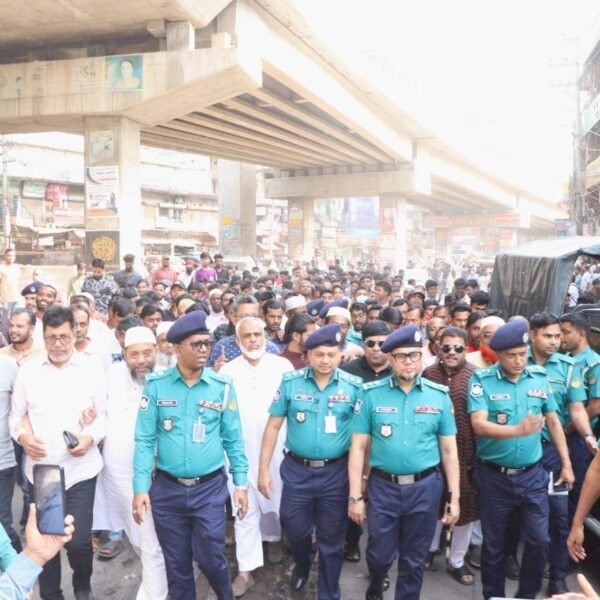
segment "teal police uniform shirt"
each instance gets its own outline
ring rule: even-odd
[[[574,356],[570,353],[567,355],[574,358],[582,369],[583,381],[587,396],[586,405],[590,399],[596,398],[600,398],[600,355],[588,346],[583,350]],[[594,430],[600,420],[600,417],[594,417],[591,421],[591,426]]]
[[[347,334],[346,340],[349,342],[354,344],[360,347],[362,347],[363,340],[362,337],[362,333],[357,331],[353,328],[350,328]]]
[[[557,411],[556,403],[550,391],[548,376],[544,368],[537,366],[526,366],[518,381],[514,383],[506,377],[499,364],[487,368],[479,369],[471,376],[469,383],[468,412],[486,411],[488,422],[500,425],[518,425],[528,414],[539,415]],[[477,436],[477,456],[482,460],[491,462],[508,468],[521,468],[538,462],[542,456],[542,448],[540,434],[534,433],[530,435],[503,439],[496,439],[484,436]]]
[[[542,366],[548,375],[550,389],[557,408],[557,414],[563,427],[570,423],[569,409],[568,405],[573,402],[586,402],[587,396],[583,381],[583,375],[581,367],[574,358],[556,352],[549,357]],[[550,443],[551,438],[546,425],[542,431],[542,438]],[[528,352],[528,365],[536,365],[530,346]]]
[[[314,378],[313,368],[309,367],[285,374],[269,410],[270,415],[278,417],[287,417],[287,436],[285,445],[288,450],[306,459],[322,460],[336,458],[349,451],[351,434],[350,426],[354,412],[354,407],[361,394],[362,379],[335,368],[329,382],[324,389],[320,390]]]
[[[370,466],[398,475],[416,474],[439,464],[441,459],[440,454],[438,436],[451,436],[457,433],[452,404],[446,387],[432,382],[422,377],[417,377],[413,387],[407,395],[399,385],[395,376],[383,380],[370,382],[363,385],[362,400],[356,404],[352,432],[371,435]]]
[[[189,388],[176,366],[160,374],[150,375],[147,379],[138,413],[135,434],[134,475],[134,493],[145,493],[149,489],[156,451],[156,467],[176,477],[191,478],[210,473],[224,466],[226,451],[235,485],[246,485],[248,462],[245,454],[239,413],[235,392],[230,378],[205,367],[198,381]]]

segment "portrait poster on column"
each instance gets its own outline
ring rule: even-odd
[[[87,216],[115,216],[117,213],[117,200],[119,184],[119,171],[118,166],[99,166],[95,167],[87,167],[85,171],[85,188],[86,210]]]
[[[128,55],[112,56],[106,57],[106,78],[108,91],[113,92],[134,92],[143,90],[144,81],[143,78],[143,55],[139,54],[135,55]]]

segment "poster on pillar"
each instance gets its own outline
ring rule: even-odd
[[[119,231],[99,230],[101,231],[86,231],[86,260],[88,266],[94,258],[99,258],[105,261],[107,267],[112,266],[118,267],[120,254]]]
[[[107,89],[111,92],[134,92],[143,90],[143,55],[137,54],[138,55],[115,56],[105,57],[106,67]]]
[[[99,166],[85,168],[85,177],[86,217],[109,217],[117,215],[117,206],[119,182],[119,170],[118,166]]]

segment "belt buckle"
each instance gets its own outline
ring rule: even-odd
[[[308,466],[312,468],[321,468],[325,466],[327,461],[323,460],[309,460],[308,462]]]
[[[195,485],[197,481],[197,478],[177,478],[177,481],[181,484],[187,487],[191,487]]]
[[[505,473],[508,475],[516,475],[521,473],[523,469],[519,468],[506,468]]]
[[[395,474],[393,482],[399,485],[403,485],[414,484],[415,482],[415,476],[413,475],[396,475]]]

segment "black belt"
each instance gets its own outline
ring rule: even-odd
[[[284,453],[294,461],[309,467],[316,468],[321,468],[334,463],[343,459],[348,456],[348,452],[336,458],[330,459],[307,459],[300,456],[290,451]]]
[[[187,487],[192,487],[198,485],[202,483],[210,480],[214,478],[223,472],[222,468],[218,469],[202,476],[187,478],[177,477],[159,469],[156,470],[157,473],[169,480],[178,483]]]
[[[480,464],[491,469],[506,475],[518,475],[526,472],[539,465],[539,461],[530,465],[523,467],[519,468],[515,468],[505,467],[492,462],[485,461],[481,460]]]
[[[399,485],[406,485],[413,484],[425,478],[439,470],[439,465],[427,469],[419,473],[408,475],[398,475],[387,472],[377,468],[371,468],[371,473],[379,478],[386,480]]]

